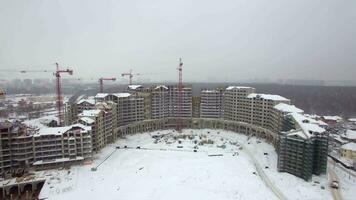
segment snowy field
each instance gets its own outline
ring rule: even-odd
[[[41,172],[47,179],[39,197],[59,200],[84,199],[121,199],[140,200],[151,199],[160,200],[202,199],[206,200],[253,199],[278,199],[278,194],[289,199],[332,199],[326,176],[314,177],[312,181],[307,182],[287,173],[278,173],[276,167],[277,154],[272,146],[255,138],[248,138],[244,135],[226,131],[205,129],[199,130],[186,129],[181,135],[187,135],[179,137],[173,130],[168,130],[132,135],[120,140],[116,143],[108,146],[99,153],[91,164],[75,166],[68,170],[53,170]],[[91,168],[98,166],[96,171],[92,171]],[[121,149],[115,149],[117,145]],[[124,149],[125,144],[128,148]]]

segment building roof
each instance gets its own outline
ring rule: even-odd
[[[255,89],[253,87],[241,86],[229,86],[225,89],[227,90],[242,89]]]
[[[132,95],[129,93],[113,93],[113,95],[119,98],[126,97],[128,97]]]
[[[352,140],[356,140],[356,131],[351,130],[347,130],[345,134],[343,135],[342,136],[342,137]]]
[[[341,117],[337,116],[323,116],[323,119],[327,120],[336,121],[340,121],[343,119]]]
[[[167,86],[163,85],[159,85],[155,87],[155,90],[158,89],[162,88],[167,90],[169,88]]]
[[[253,93],[250,94],[246,97],[249,98],[257,98],[257,97],[270,100],[279,101],[288,101],[290,100],[286,98],[279,95],[269,94]]]
[[[40,129],[38,133],[36,134],[37,136],[42,135],[61,135],[73,128],[75,127],[79,127],[85,131],[90,131],[91,129],[91,127],[82,125],[83,124],[75,124],[73,125],[61,127],[56,127],[44,128]]]
[[[139,88],[143,88],[143,86],[141,85],[130,85],[127,87],[131,90],[135,90]]]
[[[80,104],[86,102],[93,105],[95,104],[95,100],[90,98],[91,99],[82,99],[77,102],[77,104]]]
[[[95,109],[91,110],[83,110],[83,112],[77,115],[80,117],[94,117],[98,115],[100,115],[98,114],[102,111],[101,110]]]
[[[290,132],[289,131],[288,136],[298,136],[299,138],[306,139],[310,138],[310,135],[305,133],[301,130],[294,130]]]
[[[356,143],[351,142],[346,144],[345,144],[340,147],[342,149],[354,151],[356,151]]]
[[[299,113],[291,113],[290,115],[292,116],[303,132],[303,133],[306,138],[310,138],[313,134],[317,133],[321,133],[325,132],[325,129],[320,127],[318,123],[316,123],[316,121],[303,115]]]
[[[95,98],[104,98],[110,94],[106,93],[97,93],[95,96]]]
[[[91,118],[87,117],[82,117],[79,119],[88,124],[91,124],[95,122],[96,121]]]
[[[349,118],[348,121],[351,122],[356,122],[356,118]]]
[[[287,113],[301,113],[305,112],[303,110],[296,107],[296,106],[283,103],[280,103],[276,105],[275,104],[274,108],[280,111]]]

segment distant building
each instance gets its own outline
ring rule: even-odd
[[[342,121],[342,118],[338,116],[322,116],[321,120],[328,124],[330,126],[334,125]]]
[[[356,143],[352,142],[345,144],[340,147],[340,155],[344,158],[351,160],[356,160]]]
[[[192,99],[192,117],[195,118],[200,118],[201,100],[201,96],[193,96]]]
[[[356,142],[356,131],[352,130],[346,130],[346,131],[345,133],[340,135],[340,137],[344,140],[348,141],[349,142]]]

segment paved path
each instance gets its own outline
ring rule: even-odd
[[[329,167],[328,168],[328,173],[330,182],[334,181],[335,180],[339,182],[339,189],[337,189],[331,188],[331,190],[333,197],[334,200],[341,200],[343,199],[341,194],[340,191],[341,189],[340,188],[341,184],[338,177],[337,176],[333,170]]]
[[[281,200],[287,200],[287,199],[284,195],[279,189],[279,188],[275,186],[264,172],[262,168],[255,158],[251,153],[245,146],[241,144],[246,153],[251,157],[254,164],[258,173],[260,176],[262,180],[266,185],[266,186],[270,188],[275,195]]]

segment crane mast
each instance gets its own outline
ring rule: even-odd
[[[108,80],[112,81],[116,81],[116,78],[103,78],[103,77],[99,79],[100,89],[100,93],[103,93],[104,89],[104,81]]]
[[[132,70],[131,68],[129,73],[122,73],[121,76],[123,77],[128,76],[129,78],[129,85],[132,85],[132,80],[134,76],[135,75],[136,76],[137,75],[141,75],[139,74],[140,73],[134,74],[133,75]]]
[[[62,70],[59,68],[59,64],[58,63],[54,63],[56,64],[56,71],[54,74],[56,78],[56,87],[57,99],[56,106],[57,104],[58,120],[59,126],[62,126],[63,124],[63,119],[62,108],[63,104],[62,100],[61,82],[61,74],[63,73],[67,73],[70,75],[74,74],[73,73],[73,70],[70,69]]]
[[[182,130],[182,110],[183,92],[183,86],[182,73],[183,65],[182,60],[180,57],[179,62],[178,70],[179,74],[178,92],[178,107],[176,128],[178,132],[181,132]]]

